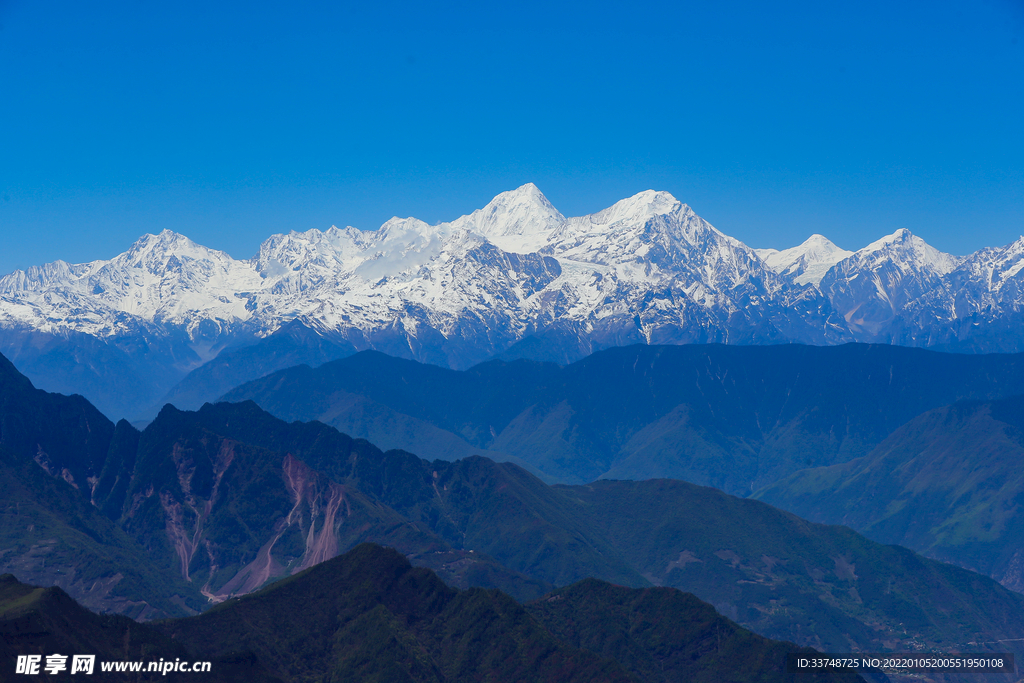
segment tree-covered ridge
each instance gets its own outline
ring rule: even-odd
[[[654,603],[650,590],[625,589],[592,579],[552,594],[526,608],[499,591],[476,588],[462,591],[448,587],[430,570],[413,567],[399,552],[371,544],[362,544],[344,554],[252,594],[227,601],[202,615],[142,625],[121,616],[100,616],[83,609],[58,588],[38,588],[22,584],[9,575],[0,576],[0,656],[10,663],[23,654],[91,653],[100,661],[176,659],[212,662],[209,680],[257,683],[343,680],[429,683],[537,681],[592,683],[699,680],[771,683],[796,679],[783,672],[786,653],[801,649],[756,636],[718,615],[708,604],[669,589],[659,589]],[[657,620],[653,633],[628,635],[632,648],[609,650],[606,644],[620,641],[623,635],[616,615],[625,608],[640,619]],[[586,642],[576,642],[566,622],[567,598],[578,610],[575,615],[588,619]],[[826,674],[799,679],[811,681],[855,681],[856,674]],[[4,668],[0,681],[17,679]],[[656,662],[661,678],[650,676]],[[593,615],[614,617],[594,621]]]
[[[701,683],[804,680],[785,671],[786,654],[805,651],[789,643],[763,638],[720,616],[713,607],[690,594],[669,588],[631,589],[592,579],[586,579],[528,604],[526,610],[562,641],[618,661],[640,680],[651,683]],[[838,675],[834,678],[858,680],[857,674]]]

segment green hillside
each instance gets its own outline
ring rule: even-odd
[[[757,493],[758,498],[811,519],[848,525],[881,542],[903,545],[935,558],[964,566],[993,577],[1011,589],[1024,592],[1024,514],[1020,513],[1024,495],[1024,396],[989,402],[964,402],[927,412],[900,428],[868,455],[845,464],[799,472]]]
[[[600,533],[654,583],[691,592],[714,605],[723,614],[763,635],[813,646],[825,651],[912,651],[925,646],[942,650],[966,646],[967,642],[1017,639],[1024,630],[1024,596],[1007,590],[985,576],[925,558],[899,546],[886,546],[869,540],[846,527],[818,525],[758,501],[733,497],[716,490],[667,479],[642,482],[598,482],[585,486],[559,488],[585,508],[595,531]],[[982,632],[1001,635],[981,638],[969,634]]]

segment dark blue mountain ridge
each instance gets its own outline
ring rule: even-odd
[[[828,650],[966,647],[967,642],[1006,640],[1024,629],[1024,599],[988,578],[869,541],[845,528],[814,525],[757,501],[739,499],[715,490],[670,480],[603,482],[573,487],[551,487],[515,465],[472,456],[455,462],[427,461],[400,450],[384,452],[320,423],[285,423],[249,403],[208,405],[193,413],[167,406],[141,434],[125,422],[105,427],[110,440],[100,472],[86,471],[96,488],[79,488],[35,462],[35,437],[12,442],[0,475],[6,507],[2,525],[3,571],[43,585],[61,585],[85,598],[106,590],[101,608],[146,617],[180,613],[251,590],[282,576],[298,573],[363,541],[379,539],[458,586],[501,585],[525,598],[590,576],[640,588],[655,584],[690,591],[738,622],[763,635]],[[36,390],[8,366],[7,407],[43,399],[88,405]]]
[[[319,420],[388,448],[401,448],[432,458],[455,459],[478,449],[519,458],[552,482],[583,483],[599,478],[629,479],[676,478],[745,496],[800,469],[845,462],[866,454],[900,426],[925,411],[965,399],[992,399],[1024,393],[1024,354],[953,354],[885,345],[850,344],[837,347],[693,345],[620,347],[599,352],[568,366],[522,360],[488,362],[460,372],[368,351],[318,367],[289,368],[234,389],[222,398],[229,401],[252,400],[284,420]]]

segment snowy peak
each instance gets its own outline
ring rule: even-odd
[[[202,263],[204,269],[217,262],[222,265],[234,262],[229,255],[197,244],[185,236],[170,230],[165,230],[157,234],[145,234],[135,241],[128,250],[110,260],[100,260],[83,264],[72,264],[62,261],[31,267],[26,271],[18,271],[0,279],[0,292],[11,293],[18,291],[41,291],[53,288],[84,286],[93,280],[104,278],[104,273],[120,272],[122,284],[138,283],[143,271],[147,276],[163,277],[170,272],[180,272],[191,263]],[[110,288],[101,285],[99,290],[106,291]]]
[[[355,275],[367,281],[379,281],[390,276],[415,273],[442,255],[450,237],[464,236],[465,231],[453,230],[451,224],[430,225],[418,219],[393,217],[368,236],[368,249],[361,262],[353,271]]]
[[[230,273],[243,266],[244,262],[236,261],[226,253],[199,245],[183,235],[169,230],[165,230],[157,235],[147,234],[135,242],[130,249],[107,262],[94,262],[101,267],[93,269],[88,275],[90,279],[102,277],[104,273],[111,275],[122,288],[130,289],[155,285],[158,281],[166,284],[173,280],[183,284],[190,283],[200,288],[211,282],[223,280]]]
[[[994,261],[992,269],[994,272],[991,280],[993,284],[992,288],[1002,288],[1007,282],[1013,280],[1024,281],[1024,235],[1001,250]]]
[[[467,229],[481,235],[506,252],[517,253],[531,253],[540,250],[546,243],[553,229],[565,221],[565,217],[556,209],[533,183],[528,183],[516,189],[499,194],[484,207],[450,223],[453,227]]]
[[[670,193],[648,190],[622,200],[596,213],[568,219],[552,233],[546,253],[564,254],[569,258],[595,262],[607,262],[608,251],[613,251],[620,258],[632,258],[638,248],[641,256],[645,253],[642,242],[648,242],[657,238],[655,234],[665,238],[668,233],[689,232],[684,226],[696,217],[703,229],[711,227],[697,217],[690,208],[677,200]]]
[[[26,270],[19,270],[4,276],[0,280],[0,294],[11,294],[21,291],[42,291],[57,284],[66,283],[76,278],[83,272],[89,270],[91,264],[72,265],[62,260],[58,260],[41,266],[31,266]]]
[[[762,263],[749,247],[717,230],[669,193],[650,190],[636,194],[594,214],[568,220],[556,229],[543,253],[571,262],[601,267],[593,297],[604,302],[595,315],[614,315],[624,308],[612,286],[642,298],[657,290],[672,303],[652,298],[630,304],[637,308],[658,310],[650,314],[665,322],[670,319],[667,310],[693,307],[710,310],[723,317],[744,310],[749,300],[774,297],[784,285],[779,277]],[[653,323],[645,328],[645,337],[660,338]]]
[[[610,207],[587,217],[593,225],[611,227],[622,224],[643,224],[646,220],[655,216],[664,215],[689,211],[689,207],[683,204],[669,193],[662,191],[647,190],[615,203]]]
[[[983,308],[993,303],[1008,304],[1011,308],[1017,306],[1018,292],[1024,291],[1024,236],[1002,248],[985,248],[963,259],[951,276],[956,284],[957,288],[967,295],[960,297],[961,307],[970,297],[977,302],[977,308]],[[975,293],[972,298],[967,292]]]
[[[204,247],[173,231],[165,230],[157,235],[145,234],[125,252],[109,260],[76,265],[59,262],[4,278],[0,308],[0,320],[48,332],[66,330],[101,336],[137,333],[141,324],[169,324],[184,326],[190,334],[206,322],[206,329],[244,320],[250,316],[243,301],[234,293],[253,288],[258,277],[248,263],[234,260],[226,253]]]
[[[441,236],[448,231],[446,225],[431,226],[425,222],[412,217],[406,218],[392,217],[373,233],[372,240],[378,245],[389,244],[400,244],[407,245],[433,239]]]
[[[893,343],[894,335],[916,341],[918,331],[905,329],[901,316],[921,307],[923,301],[929,300],[927,313],[917,313],[920,320],[948,321],[953,317],[956,293],[947,277],[963,260],[939,251],[905,229],[901,229],[874,242],[843,260],[827,272],[820,284],[820,289],[829,299],[834,309],[842,315],[851,331],[861,340],[870,342]]]
[[[165,229],[156,235],[150,234],[143,235],[124,253],[113,260],[131,267],[150,269],[153,273],[171,257],[221,261],[232,259],[227,254],[197,244],[185,236],[170,230]]]
[[[893,263],[905,271],[919,270],[942,276],[949,273],[963,260],[940,251],[931,246],[905,228],[901,228],[890,235],[884,237],[855,252],[852,258],[864,265],[875,264],[887,261]]]
[[[814,234],[798,246],[780,251],[773,249],[759,249],[754,251],[772,270],[799,285],[812,285],[817,287],[828,270],[836,264],[854,253],[840,248],[820,234]]]
[[[258,253],[251,261],[253,268],[265,279],[282,279],[299,278],[293,285],[301,289],[306,287],[312,282],[321,282],[348,262],[362,254],[366,247],[367,234],[352,227],[341,229],[334,226],[325,231],[314,229],[303,232],[292,231],[287,234],[273,235],[262,243]]]

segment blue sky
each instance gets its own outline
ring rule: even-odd
[[[957,254],[1014,241],[1024,230],[1024,7],[1020,0],[964,2],[587,3],[375,3],[373,8],[347,3],[60,2],[0,0],[0,273],[60,258],[77,262],[114,256],[142,234],[169,228],[244,259],[271,233],[343,225],[372,229],[393,215],[445,221],[478,208],[499,192],[533,181],[567,215],[590,213],[646,188],[668,190],[720,229],[755,247],[789,247],[818,231],[851,250],[904,226],[939,248]]]

